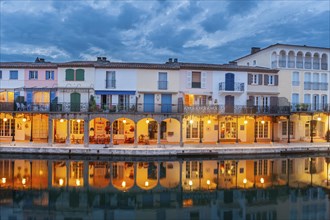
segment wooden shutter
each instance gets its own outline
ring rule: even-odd
[[[201,88],[206,88],[206,76],[207,78],[206,72],[202,72],[201,75],[202,73],[201,78]]]
[[[186,77],[187,75],[186,79],[187,81],[186,82],[186,86],[187,88],[191,88],[192,86],[192,71],[191,73],[190,71],[186,73]]]
[[[258,85],[262,85],[262,81],[263,77],[262,76],[264,75],[260,74],[258,76]]]
[[[77,69],[76,72],[76,81],[84,81],[84,69]]]
[[[264,85],[268,85],[269,83],[269,75],[264,75]]]
[[[248,85],[251,85],[253,81],[253,75],[252,74],[248,74]]]
[[[274,78],[274,82],[277,87],[278,85],[278,80],[279,76],[277,75],[275,75]]]
[[[73,81],[74,79],[74,70],[72,69],[66,69],[66,81]]]

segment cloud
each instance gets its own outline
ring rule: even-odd
[[[0,1],[0,61],[15,61],[19,59],[31,61],[36,55],[59,61],[64,60],[95,60],[96,56],[106,56],[110,59],[137,62],[164,62],[170,57],[176,57],[187,62],[225,63],[231,60],[246,54],[251,46],[265,47],[273,43],[303,44],[325,47],[330,47],[329,36],[330,5],[329,1],[218,1],[162,1],[35,1]]]

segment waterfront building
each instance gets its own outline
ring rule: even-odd
[[[291,114],[290,118],[279,118],[278,140],[282,140],[309,141],[313,142],[316,139],[324,139],[328,137],[327,133],[329,129],[329,81],[330,71],[329,67],[330,57],[330,48],[317,47],[302,45],[274,44],[262,49],[257,47],[251,48],[251,53],[235,60],[238,65],[244,65],[256,67],[265,67],[279,70],[279,96],[287,98],[290,103]]]
[[[314,102],[305,110],[300,103],[293,105],[292,97],[302,92],[306,98],[311,91],[305,89],[309,81],[304,83],[303,90],[297,83],[287,86],[286,80],[288,75],[296,77],[296,69],[292,69],[292,62],[286,61],[287,68],[272,68],[263,63],[268,54],[271,61],[274,57],[274,50],[281,52],[286,45],[275,45],[242,58],[228,64],[185,63],[171,58],[166,63],[130,63],[112,62],[103,57],[98,57],[96,61],[76,61],[61,63],[51,63],[39,58],[30,63],[16,62],[0,63],[1,82],[0,104],[0,140],[12,143],[23,141],[42,142],[50,144],[84,144],[87,148],[88,144],[101,144],[106,147],[118,144],[144,145],[153,144],[160,146],[166,144],[174,144],[182,146],[186,143],[195,144],[218,144],[224,142],[237,143],[241,142],[248,143],[259,142],[268,143],[278,141],[312,141],[316,138],[320,141],[325,141],[329,129],[328,104],[328,80],[329,75],[328,64],[329,50],[320,49],[319,56],[315,53],[315,63],[311,67],[316,80],[313,85],[320,85],[313,92]],[[287,96],[288,86],[293,91]],[[284,66],[283,62],[275,61],[280,66]],[[259,67],[258,56],[262,61]],[[309,62],[305,61],[307,67]]]

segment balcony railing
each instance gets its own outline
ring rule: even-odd
[[[116,80],[106,80],[106,88],[116,88]]]
[[[272,61],[272,68],[277,68],[277,61]]]
[[[291,107],[291,111],[294,112],[316,112],[314,111],[321,112],[329,112],[330,110],[330,105],[328,104],[323,104],[319,103],[315,104],[299,103],[295,104],[292,104]]]
[[[328,83],[310,82],[304,82],[304,90],[322,90],[327,91],[328,89]]]
[[[286,61],[284,60],[279,60],[279,67],[286,67]]]
[[[219,91],[236,91],[243,92],[244,90],[244,83],[235,82],[233,86],[229,85],[224,82],[220,82],[219,85]]]
[[[227,105],[210,105],[206,106],[185,106],[184,109],[184,113],[189,114],[289,114],[290,110],[290,106],[257,106],[237,105],[233,106]]]
[[[295,62],[293,61],[288,61],[288,67],[290,68],[294,68],[295,66]]]
[[[320,64],[318,63],[314,63],[313,61],[313,69],[319,69],[320,68]]]
[[[292,85],[295,86],[299,86],[300,85],[300,81],[292,81]]]
[[[311,62],[305,62],[305,69],[311,69]]]
[[[167,90],[168,88],[168,81],[158,81],[158,89],[161,90]]]
[[[303,62],[301,61],[297,61],[296,64],[296,68],[303,68]]]
[[[321,69],[324,70],[328,70],[328,65],[326,63],[322,63],[321,65]]]
[[[150,104],[146,103],[130,104],[108,103],[109,104],[98,105],[86,103],[72,103],[68,102],[46,103],[34,103],[24,104],[23,108],[19,105],[15,106],[14,103],[4,102],[0,102],[0,111],[22,112],[45,113],[100,113],[119,114],[132,113],[136,114],[153,113],[174,113],[197,114],[290,114],[290,105],[284,106],[260,106],[238,105],[209,105],[201,106],[197,105],[193,106],[188,106],[172,104]],[[319,110],[324,108],[318,105],[316,106],[307,106],[307,109]],[[292,110],[297,110],[296,108],[292,107]],[[301,107],[299,110],[306,109]]]

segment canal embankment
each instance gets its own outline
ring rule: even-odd
[[[290,155],[291,154],[303,154],[307,155],[311,154],[320,153],[330,154],[330,143],[326,143],[272,143],[234,144],[185,144],[184,146],[174,145],[140,145],[136,146],[130,145],[116,145],[112,146],[98,145],[90,145],[86,147],[83,145],[72,145],[68,146],[59,144],[57,145],[48,146],[43,143],[20,143],[10,144],[0,143],[0,154],[24,154],[55,155],[79,155],[122,156],[173,156],[179,157],[182,156],[199,156],[216,157],[220,155],[247,155],[270,154]]]

